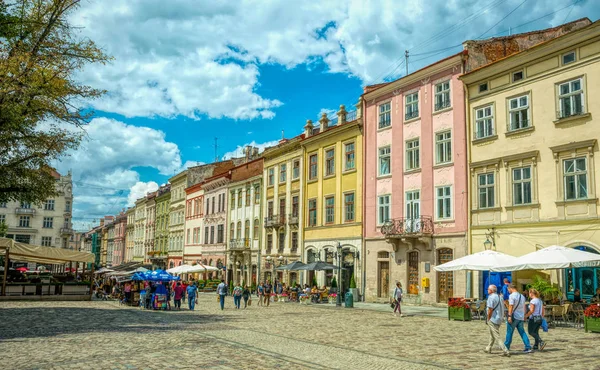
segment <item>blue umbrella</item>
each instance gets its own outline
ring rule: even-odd
[[[179,280],[179,277],[174,276],[161,269],[156,269],[158,270],[145,272],[144,275],[145,280],[154,281],[166,281]]]
[[[141,281],[146,280],[142,273],[135,273],[131,278],[132,281]]]

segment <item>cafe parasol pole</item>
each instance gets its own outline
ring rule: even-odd
[[[6,287],[7,277],[8,267],[9,255],[9,251],[8,247],[6,247],[5,252],[4,274],[3,278],[2,287],[2,295],[5,296],[6,296]]]

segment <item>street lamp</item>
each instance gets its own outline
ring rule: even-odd
[[[485,233],[486,241],[485,239],[484,246],[485,250],[491,250],[492,246],[493,247],[495,251],[496,247],[495,238],[495,228],[492,228],[491,232],[488,228],[489,233]],[[491,242],[490,240],[491,238]]]
[[[338,270],[338,285],[337,300],[336,305],[337,307],[341,307],[342,303],[341,302],[341,295],[343,291],[342,281],[341,276],[341,272],[342,252],[342,247],[340,243],[338,242],[337,248]]]

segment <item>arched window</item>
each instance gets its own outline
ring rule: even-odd
[[[232,222],[230,225],[230,238],[231,240],[235,239],[235,224]]]
[[[241,235],[242,229],[241,231],[242,225],[241,221],[238,221],[237,226],[237,233],[236,235],[238,239],[241,239],[242,237],[242,233]]]
[[[383,252],[378,252],[378,256],[376,257],[381,258],[388,258],[390,257],[389,252],[385,251],[381,251]]]
[[[260,224],[259,219],[255,219],[254,222],[254,233],[253,237],[256,241],[258,239],[259,235],[259,230]]]
[[[245,239],[249,239],[250,237],[250,221],[246,219],[245,224],[244,237]]]

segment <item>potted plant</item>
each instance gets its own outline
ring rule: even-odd
[[[585,332],[600,332],[600,304],[593,304],[586,308],[584,312],[584,324]]]
[[[542,299],[547,302],[552,302],[555,300],[557,300],[561,293],[560,289],[556,285],[552,285],[548,280],[536,274],[533,278],[533,283],[528,286],[528,288],[532,288],[537,290],[540,294]]]
[[[358,301],[358,289],[356,288],[356,284],[354,276],[352,273],[349,284],[349,289],[353,296],[353,301],[356,302]]]
[[[337,293],[331,293],[333,294],[329,294],[328,299],[328,303],[331,304],[336,304],[337,298]]]
[[[318,285],[316,275],[314,275],[312,281],[312,286],[316,286]]]
[[[471,313],[470,308],[468,304],[464,298],[448,298],[448,319],[450,320],[471,321]]]

